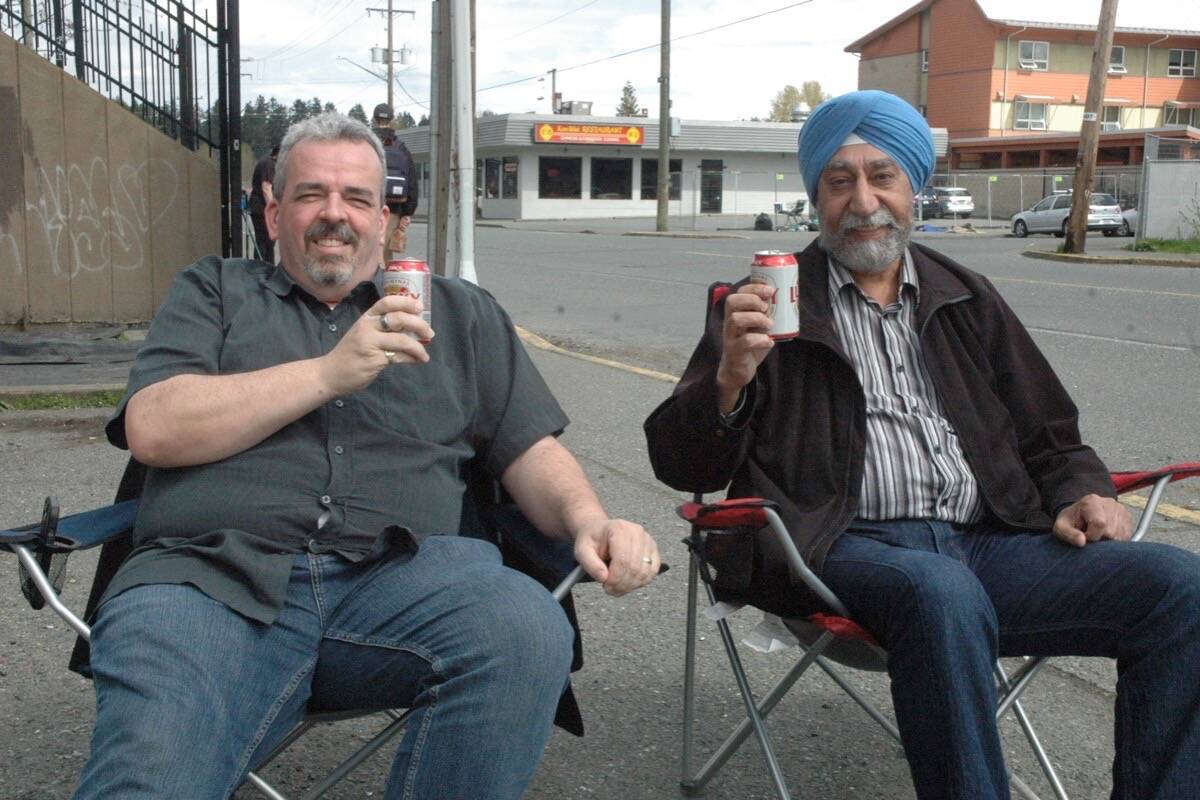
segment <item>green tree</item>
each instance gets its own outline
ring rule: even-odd
[[[369,124],[369,122],[364,109],[361,103],[357,103],[348,111],[348,116],[365,124]]]
[[[810,110],[814,109],[819,105],[827,100],[831,99],[831,95],[824,92],[819,81],[805,81],[802,85],[800,91],[803,101],[807,104]]]
[[[281,142],[291,123],[287,108],[272,96],[267,104],[267,123],[266,128],[267,140],[272,144]]]
[[[786,122],[792,121],[793,111],[804,99],[800,91],[794,86],[789,84],[777,93],[771,104],[770,112],[767,117],[767,121]]]
[[[616,115],[622,117],[633,117],[642,115],[638,102],[635,90],[631,82],[627,81],[622,88],[621,100],[616,110]]]
[[[420,118],[417,123],[417,127],[427,126],[431,123],[427,114],[422,114]]]
[[[415,127],[416,122],[410,113],[406,111],[402,111],[395,117],[394,126],[400,129]]]

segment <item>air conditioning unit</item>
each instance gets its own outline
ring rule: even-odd
[[[1046,130],[1046,124],[1044,120],[1031,120],[1029,123],[1029,130]]]
[[[1110,64],[1108,67],[1108,74],[1127,74],[1127,67],[1123,64]]]
[[[1020,59],[1018,63],[1020,69],[1029,70],[1039,70],[1039,62],[1027,59]]]
[[[1101,132],[1112,132],[1121,130],[1121,124],[1118,122],[1101,122]]]

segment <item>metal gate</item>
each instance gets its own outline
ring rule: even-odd
[[[93,90],[125,107],[192,151],[204,146],[219,152],[221,204],[222,246],[224,255],[241,255],[240,171],[240,62],[238,28],[238,0],[200,0],[172,0],[4,0],[0,5],[0,30],[74,75]]]

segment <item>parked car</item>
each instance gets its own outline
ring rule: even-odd
[[[941,217],[966,218],[971,216],[975,209],[972,196],[966,189],[959,187],[937,187],[933,189],[937,202],[937,215]]]
[[[938,197],[932,187],[927,187],[919,194],[914,196],[913,201],[913,219],[931,219],[939,216],[939,204]]]
[[[1029,209],[1018,213],[1011,218],[1013,236],[1022,238],[1031,233],[1049,233],[1059,237],[1063,237],[1068,229],[1072,195],[1068,193],[1055,193],[1045,197]],[[1106,193],[1092,193],[1087,222],[1087,230],[1100,231],[1106,236],[1116,235],[1122,228],[1123,223],[1121,209],[1115,197]]]
[[[1132,237],[1136,235],[1138,220],[1138,210],[1135,206],[1127,209],[1122,212],[1122,224],[1119,231],[1122,236]]]

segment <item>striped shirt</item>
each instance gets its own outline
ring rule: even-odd
[[[867,423],[864,476],[859,495],[858,517],[874,520],[903,519],[934,519],[962,523],[977,521],[983,512],[977,482],[965,458],[957,434],[945,416],[922,355],[915,319],[920,290],[910,255],[906,249],[900,277],[900,291],[897,301],[883,308],[859,289],[847,268],[829,258],[829,292],[838,337],[855,370],[865,394]]]

